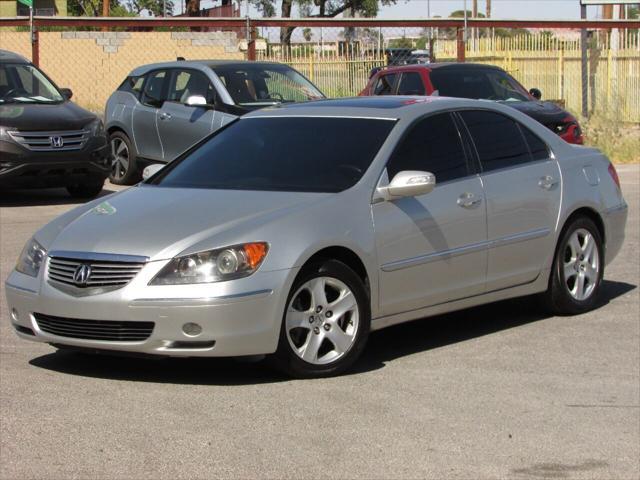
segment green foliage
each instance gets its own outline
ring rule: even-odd
[[[413,42],[409,39],[405,37],[402,37],[402,38],[390,40],[389,43],[389,47],[392,48],[413,48]]]
[[[289,8],[295,4],[302,17],[334,17],[343,12],[349,10],[357,13],[365,17],[375,17],[377,14],[381,5],[386,5],[395,4],[397,0],[287,0],[249,0],[251,4],[265,17],[269,17],[279,14],[284,17],[290,17],[291,15],[286,13]]]
[[[136,16],[140,15],[141,11],[147,10],[157,17],[163,15],[163,8],[165,4],[164,0],[134,0],[130,1],[116,0],[110,0],[110,16],[119,17]],[[102,12],[103,0],[68,0],[67,6],[69,14],[73,16],[101,16]],[[174,4],[173,0],[166,0],[166,11],[170,15],[174,8]]]

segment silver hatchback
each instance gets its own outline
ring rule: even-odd
[[[570,145],[533,119],[509,107],[482,101],[428,97],[379,97],[323,101],[264,109],[241,117],[137,186],[73,209],[39,230],[27,244],[5,285],[12,324],[20,338],[54,344],[60,348],[85,348],[176,356],[234,356],[268,354],[288,374],[307,377],[332,375],[347,369],[362,353],[370,330],[511,297],[538,294],[553,313],[574,314],[596,307],[606,264],[615,258],[623,242],[627,211],[614,166],[596,149]]]
[[[293,68],[283,64],[266,62],[225,61],[178,61],[145,65],[134,69],[107,101],[105,112],[107,130],[109,134],[112,154],[112,171],[110,177],[111,183],[129,185],[138,182],[144,166],[154,163],[168,163],[211,133],[234,119],[251,111],[269,106],[320,99],[325,97],[313,84]]]

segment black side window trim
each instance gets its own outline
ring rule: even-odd
[[[168,87],[168,81],[170,72],[170,68],[160,68],[149,71],[144,75],[145,79],[141,90],[139,100],[141,104],[148,107],[153,108],[159,109],[162,105],[166,99]],[[163,85],[161,91],[161,99],[163,98],[161,106],[156,106],[148,104],[143,101],[145,94],[147,85],[149,81],[150,77],[159,72],[165,71],[165,76],[163,81]]]
[[[478,174],[473,165],[473,159],[469,159],[469,153],[464,145],[464,137],[458,124],[455,120],[455,110],[440,110],[442,111],[431,112],[415,119],[405,130],[400,138],[394,146],[392,151],[384,165],[378,177],[380,178],[386,170],[388,176],[388,166],[397,151],[411,132],[416,126],[420,122],[434,116],[444,114],[449,114],[453,124],[456,128],[462,145],[465,156],[465,162],[467,169],[467,175],[446,181],[437,183],[437,185],[441,185],[462,180],[467,179]],[[393,179],[388,177],[389,183]]]

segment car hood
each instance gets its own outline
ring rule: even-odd
[[[50,131],[77,130],[81,129],[88,123],[97,118],[95,115],[69,101],[56,104],[12,103],[0,105],[0,126],[26,131]]]
[[[506,105],[512,107],[531,117],[544,125],[560,123],[569,115],[568,112],[552,102],[530,101],[523,101],[521,102],[500,102]]]
[[[138,186],[91,203],[55,220],[35,236],[50,251],[93,252],[145,256],[153,260],[168,259],[182,253],[220,247],[240,242],[268,240],[263,238],[244,238],[240,232],[250,231],[273,219],[313,204],[329,194],[192,189],[167,188],[152,186]]]

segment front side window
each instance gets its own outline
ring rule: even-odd
[[[64,98],[53,84],[35,66],[27,64],[20,64],[4,63],[0,65],[0,104],[5,103],[56,103],[63,102]]]
[[[368,168],[395,124],[394,120],[356,118],[314,117],[257,118],[242,118],[214,135],[197,149],[186,156],[170,164],[150,183],[165,187],[246,190],[316,192],[339,192],[354,185]]]
[[[518,125],[514,120],[504,115],[495,112],[478,110],[468,110],[459,112],[467,127],[474,143],[484,171],[489,171],[518,165],[531,161],[529,149]]]
[[[468,175],[466,157],[458,130],[450,113],[444,113],[431,116],[419,121],[400,142],[387,166],[388,175],[391,180],[399,171],[410,170],[427,171],[433,173],[436,178],[436,183],[441,183],[463,177]]]
[[[172,72],[172,77],[169,86],[167,100],[171,102],[175,102],[184,104],[190,96],[201,96],[205,98],[208,104],[213,105],[215,102],[215,90],[208,78],[204,73],[196,70],[176,70]]]
[[[399,95],[426,95],[425,88],[421,77],[419,73],[415,72],[406,72],[402,74],[397,93]]]
[[[217,65],[212,67],[213,71],[217,74],[235,103],[239,105],[258,108],[263,106],[306,101],[324,98],[323,94],[310,82],[300,74],[289,66],[276,64],[275,65],[258,63],[252,64],[247,63],[240,65]]]
[[[374,95],[393,95],[393,88],[397,74],[387,74],[379,77],[374,88]]]
[[[164,87],[164,84],[167,73],[166,71],[157,71],[149,74],[144,87],[142,98],[142,103],[152,107],[159,108],[165,100],[163,91]]]
[[[433,68],[430,75],[430,79],[434,89],[438,91],[440,96],[476,99],[486,99],[498,101],[528,101],[532,99],[524,88],[505,72],[494,69],[470,68],[448,68]]]

